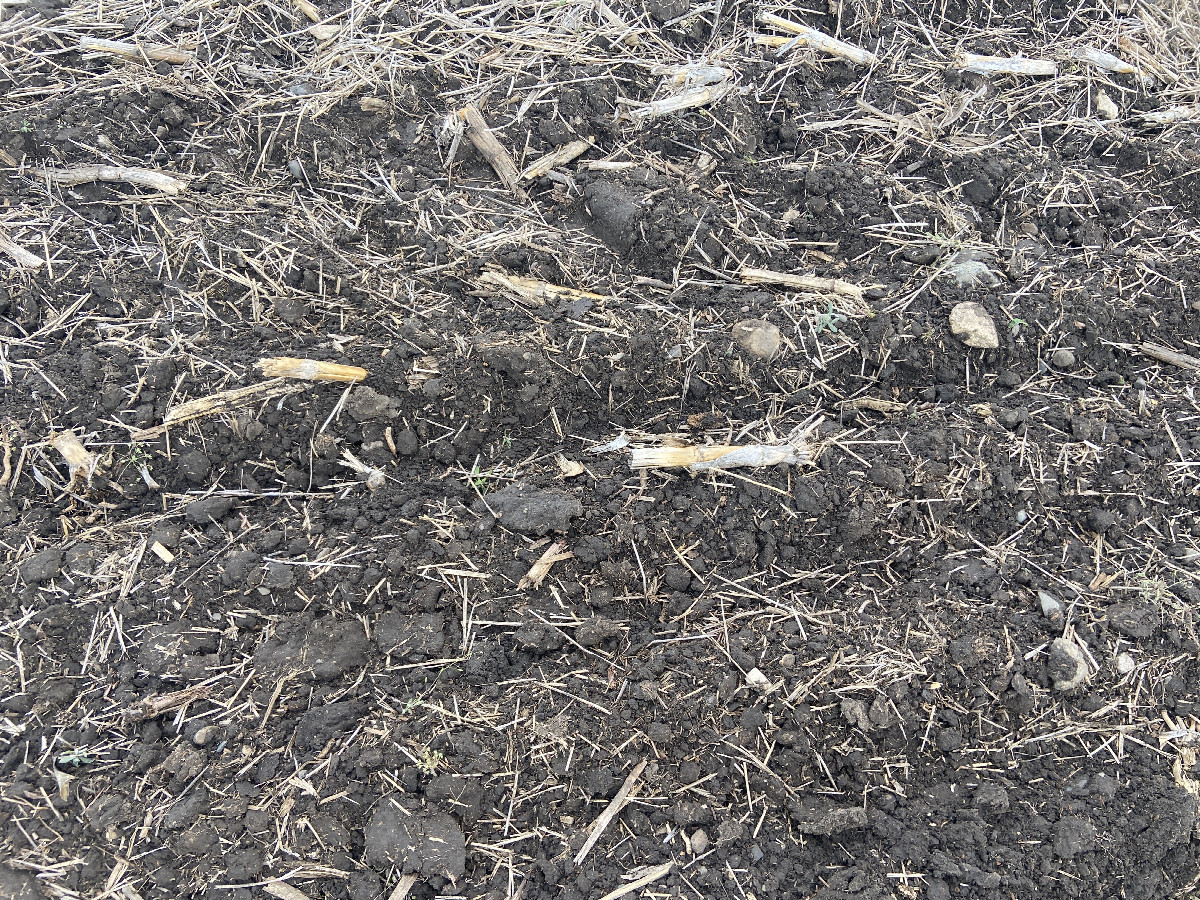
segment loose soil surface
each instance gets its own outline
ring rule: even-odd
[[[1200,413],[1195,390],[1200,351],[1200,15],[1190,3],[1010,3],[855,0],[765,9],[877,54],[865,67],[795,44],[741,0],[461,4],[0,1],[0,488],[0,821],[2,898],[616,898],[1162,898],[1188,895],[1200,881],[1200,642]],[[633,469],[621,435],[636,447],[807,443],[807,460],[731,470]],[[474,102],[519,170],[576,139],[593,142],[583,155],[508,189],[453,113]],[[272,355],[365,367],[362,385],[263,379],[254,363]],[[964,72],[962,52],[1054,60],[1056,77]],[[174,186],[61,176],[64,169],[135,166],[183,179]],[[163,422],[186,401],[249,388],[201,417]],[[661,116],[649,102],[707,88],[710,102]],[[1078,57],[1086,47],[1117,55],[1134,71],[1113,73]],[[842,282],[752,283],[745,268]],[[86,42],[125,41],[128,59]]]

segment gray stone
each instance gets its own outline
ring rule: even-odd
[[[1076,363],[1076,357],[1074,352],[1068,348],[1061,348],[1054,351],[1051,358],[1051,364],[1057,368],[1064,369],[1073,367]]]
[[[749,354],[760,359],[771,359],[778,351],[782,342],[781,331],[774,325],[762,319],[751,319],[738,322],[733,326],[732,335],[737,344]]]
[[[1047,667],[1048,674],[1054,682],[1054,690],[1061,692],[1070,692],[1086,683],[1089,677],[1089,672],[1086,660],[1080,648],[1074,643],[1063,638],[1056,638],[1051,645]]]
[[[479,500],[473,506],[474,511],[480,514],[490,512],[496,516],[502,526],[521,532],[540,536],[552,531],[564,532],[568,529],[570,519],[582,515],[583,507],[579,500],[567,492],[553,489],[540,489],[518,483],[514,483]]]
[[[435,808],[405,810],[396,796],[386,796],[377,805],[364,832],[365,854],[367,863],[380,869],[395,865],[402,873],[427,877],[438,875],[454,880],[461,876],[465,869],[465,841],[462,831],[450,816]]]
[[[227,515],[234,506],[234,499],[227,497],[213,496],[191,502],[186,506],[186,516],[188,520],[196,524],[207,525],[215,521],[219,521]]]
[[[21,564],[19,570],[22,580],[29,585],[38,584],[51,579],[58,575],[61,569],[64,557],[63,551],[55,548],[49,548],[39,552]]]
[[[949,317],[949,324],[952,333],[969,347],[985,349],[997,348],[999,344],[998,333],[994,322],[983,306],[977,302],[962,302],[954,306]]]
[[[691,836],[690,842],[693,853],[697,855],[703,854],[707,850],[710,845],[710,841],[706,832],[702,829],[696,829]]]

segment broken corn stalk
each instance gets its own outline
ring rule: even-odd
[[[97,466],[97,458],[83,446],[78,437],[73,431],[60,431],[52,437],[49,442],[62,456],[68,465],[70,483],[75,483],[79,475],[83,473],[85,479],[89,484]]]
[[[520,176],[521,180],[529,180],[541,177],[558,167],[572,161],[594,146],[594,139],[575,140],[546,154],[527,166]]]
[[[745,282],[752,284],[772,284],[803,291],[833,293],[860,301],[863,299],[863,288],[843,280],[813,276],[774,272],[770,270],[747,267],[742,267],[737,275]]]
[[[874,65],[878,60],[877,56],[869,51],[845,42],[810,27],[770,13],[764,13],[759,16],[760,22],[797,36],[783,43],[777,52],[782,53],[794,46],[806,46],[818,51],[841,58],[858,65]]]
[[[364,380],[369,374],[366,369],[355,366],[349,366],[302,358],[275,357],[259,359],[255,365],[265,377],[284,377],[327,382],[356,383]]]
[[[187,189],[189,183],[184,180],[152,170],[135,167],[100,165],[93,165],[63,169],[46,169],[46,175],[51,181],[64,186],[70,186],[99,181],[121,182],[155,189],[170,195],[178,195]]]
[[[228,390],[186,402],[170,410],[160,425],[134,431],[129,435],[132,442],[153,439],[168,431],[171,427],[211,415],[222,413],[252,402],[259,402],[303,390],[300,386],[289,384],[281,378],[273,378],[254,385]]]
[[[521,579],[517,589],[538,588],[549,572],[555,562],[573,558],[573,552],[566,550],[566,542],[553,542]]]
[[[605,295],[598,294],[553,284],[529,277],[510,275],[493,270],[484,272],[480,277],[481,281],[506,289],[528,303],[539,305],[552,300],[606,300]]]
[[[803,443],[786,443],[774,445],[719,445],[692,447],[669,447],[635,448],[630,451],[630,465],[634,468],[686,468],[693,472],[709,471],[741,467],[761,467],[782,464],[799,464],[809,459],[809,451]]]
[[[1051,60],[1032,59],[1023,57],[1000,57],[986,56],[969,53],[962,53],[954,59],[957,68],[977,74],[1006,74],[1032,76],[1057,76],[1057,65]]]

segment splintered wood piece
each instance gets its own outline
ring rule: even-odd
[[[1147,342],[1141,344],[1139,349],[1142,354],[1160,362],[1195,371],[1200,371],[1200,359],[1190,355],[1178,352],[1157,344]]]
[[[85,37],[80,40],[80,49],[86,52],[100,52],[112,54],[133,61],[147,60],[152,61],[163,61],[173,64],[184,64],[194,59],[191,52],[165,46],[129,43],[104,39]]]
[[[169,411],[160,425],[134,431],[130,436],[131,441],[143,441],[158,437],[170,428],[193,420],[228,411],[252,402],[262,401],[303,390],[303,386],[290,383],[282,378],[274,378],[251,386],[224,391],[187,402]]]
[[[646,871],[645,874],[635,880],[604,895],[600,900],[615,900],[640,890],[670,873],[674,865],[674,861],[669,861]]]
[[[165,694],[154,694],[127,707],[122,714],[122,718],[130,722],[138,722],[148,720],[178,709],[193,701],[206,698],[211,692],[209,685],[203,684]]]
[[[188,189],[188,182],[184,180],[152,170],[135,167],[100,165],[93,165],[63,169],[46,169],[46,175],[51,181],[64,186],[70,186],[99,181],[121,182],[155,189],[170,195],[177,195]]]
[[[816,29],[770,13],[764,13],[759,16],[760,22],[791,33],[797,36],[781,43],[780,47],[792,44],[807,46],[824,53],[838,57],[859,65],[874,65],[877,61],[876,55],[864,49],[837,39]]]
[[[620,812],[626,803],[637,782],[647,765],[647,760],[642,760],[634,768],[610,803],[595,821],[584,844],[574,858],[574,865],[579,866],[586,857],[607,827]]]
[[[518,589],[538,588],[547,575],[555,562],[573,558],[573,553],[565,550],[566,546],[565,542],[553,542],[519,582]]]
[[[784,443],[776,445],[720,445],[685,447],[665,447],[635,448],[630,451],[630,465],[634,468],[664,468],[685,467],[694,472],[745,467],[760,467],[784,464],[799,464],[809,459],[809,452],[803,444]]]
[[[356,383],[364,380],[369,374],[367,370],[360,367],[343,365],[308,359],[284,357],[258,359],[255,365],[265,377],[283,377],[326,382]]]
[[[556,285],[533,278],[506,274],[493,270],[487,270],[480,277],[481,281],[506,289],[525,302],[540,306],[551,300],[591,300],[595,301],[607,299],[605,295],[597,294],[577,289]]]
[[[69,481],[73,484],[82,471],[86,481],[90,483],[97,464],[97,458],[83,446],[78,437],[73,431],[67,430],[59,432],[52,437],[49,442],[63,457],[69,467]]]
[[[956,67],[965,71],[983,75],[996,74],[1006,74],[1043,77],[1057,75],[1058,69],[1055,61],[1020,57],[995,57],[962,52],[955,60]]]
[[[472,103],[458,111],[458,115],[466,122],[468,138],[494,169],[504,186],[522,199],[526,199],[526,195],[519,185],[520,173],[512,157],[496,138],[478,108]]]
[[[575,140],[548,153],[531,163],[520,175],[521,180],[530,180],[546,175],[552,170],[572,161],[594,146],[594,139]]]
[[[24,248],[9,237],[4,232],[0,231],[0,251],[9,256],[19,266],[30,268],[39,268],[45,260]]]
[[[407,896],[418,880],[418,876],[414,874],[404,874],[400,879],[388,898],[388,900],[406,900]]]
[[[263,891],[280,900],[312,900],[309,896],[302,891],[295,887],[282,881],[275,881],[264,886]]]
[[[322,17],[318,8],[308,0],[293,0],[294,5],[308,18],[313,22],[319,22]]]
[[[843,280],[805,275],[799,275],[749,267],[742,267],[738,274],[744,282],[752,284],[772,284],[803,291],[833,293],[859,301],[863,299],[863,288]]]

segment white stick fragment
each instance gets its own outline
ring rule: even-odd
[[[954,63],[957,68],[970,72],[983,75],[1006,74],[1043,77],[1048,76],[1056,76],[1058,72],[1057,64],[1051,60],[1032,59],[1023,57],[1000,57],[986,56],[969,53],[962,53],[955,58]]]
[[[1177,105],[1163,109],[1141,113],[1140,118],[1145,122],[1152,125],[1163,126],[1193,121],[1200,120],[1200,105]]]
[[[42,258],[24,248],[7,236],[4,232],[0,231],[0,251],[9,256],[19,266],[38,269],[44,262]]]
[[[364,477],[368,490],[375,491],[384,486],[387,479],[385,472],[381,469],[375,468],[364,463],[356,457],[347,449],[343,449],[342,455],[345,459],[339,460],[339,464],[351,469]]]
[[[467,124],[467,135],[471,142],[490,164],[505,187],[522,199],[526,199],[526,195],[519,185],[520,173],[507,149],[497,139],[478,108],[472,103],[457,111],[457,116]]]
[[[627,895],[638,891],[670,873],[674,865],[674,861],[670,860],[660,865],[646,870],[644,874],[635,880],[604,895],[600,900],[616,900]]]
[[[308,0],[293,0],[295,6],[307,17],[313,22],[319,22],[322,17],[318,8]]]
[[[573,558],[573,553],[566,550],[566,542],[553,542],[521,579],[518,585],[518,589],[538,588],[549,573],[554,563],[560,561]]]
[[[49,179],[60,185],[67,186],[77,185],[97,181],[109,181],[127,183],[152,188],[171,195],[178,195],[187,189],[188,185],[187,181],[159,172],[142,168],[104,165],[95,165],[63,169],[47,169],[46,174]]]
[[[254,366],[266,377],[287,377],[315,381],[349,383],[356,383],[365,380],[369,373],[365,368],[343,365],[308,359],[283,357],[259,359]]]
[[[83,472],[86,482],[90,483],[97,465],[97,457],[87,450],[73,431],[67,430],[59,432],[52,437],[49,442],[63,457],[69,468],[69,480],[72,485],[77,479],[79,473]]]
[[[585,842],[574,858],[574,865],[579,866],[593,847],[605,829],[620,812],[626,803],[637,782],[647,765],[647,760],[642,760],[627,777],[622,786],[606,808],[598,817],[593,825]]]
[[[682,91],[631,110],[630,117],[639,122],[714,103],[724,97],[732,88],[733,72],[726,68],[704,64],[693,64],[686,66],[655,66],[651,72],[665,76],[661,87],[669,90]]]
[[[539,306],[554,300],[587,300],[594,301],[605,300],[607,296],[577,289],[556,285],[533,278],[511,275],[494,270],[487,270],[480,277],[481,281],[507,290],[528,303]]]
[[[771,445],[718,445],[695,447],[664,447],[634,448],[630,450],[630,465],[634,468],[668,468],[685,467],[692,473],[743,467],[762,467],[783,464],[800,464],[811,458],[807,448],[802,442]]]
[[[742,266],[738,274],[743,281],[750,284],[772,284],[804,291],[832,293],[851,298],[858,301],[863,299],[863,288],[842,280],[814,276],[775,272],[770,270]]]
[[[1119,74],[1139,74],[1139,70],[1133,65],[1112,54],[1090,46],[1075,48],[1071,55],[1073,59],[1091,64],[1103,70]]]
[[[519,177],[523,180],[530,180],[544,176],[552,170],[572,161],[594,146],[594,139],[573,141],[544,155],[526,167]]]
[[[797,35],[781,45],[776,53],[783,54],[795,46],[806,46],[816,50],[848,61],[858,65],[874,65],[879,59],[874,53],[835,38],[810,27],[770,13],[762,13],[759,17],[760,23]]]
[[[80,50],[87,52],[99,52],[111,54],[133,61],[165,61],[172,64],[183,64],[191,61],[194,55],[190,52],[164,46],[127,43],[105,39],[84,37],[80,41]]]

